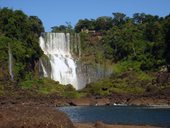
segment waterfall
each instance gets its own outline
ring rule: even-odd
[[[74,88],[78,90],[84,88],[88,83],[96,81],[99,79],[110,76],[112,73],[112,69],[102,65],[98,64],[88,64],[85,62],[81,62],[81,55],[82,53],[81,48],[80,35],[77,33],[73,34],[65,33],[43,33],[40,38],[39,40],[40,46],[44,53],[48,58],[41,58],[40,60],[41,70],[41,74],[43,71],[43,76],[45,77],[49,77],[49,78],[59,82],[64,85],[69,84],[73,85]]]
[[[8,42],[8,48],[9,62],[8,66],[9,68],[9,72],[12,82],[14,78],[12,69],[13,67],[12,60],[12,56],[10,44]]]
[[[71,54],[76,55],[76,56],[79,60],[81,57],[81,44],[80,37],[79,33],[74,33],[76,34],[71,34],[70,37],[70,46]]]
[[[40,60],[40,64],[42,68],[44,77],[48,77],[48,74],[44,65],[41,59]]]
[[[51,71],[50,78],[56,81],[58,81],[62,84],[66,85],[67,84],[71,84],[73,85],[75,89],[79,89],[78,86],[76,70],[76,64],[70,52],[70,34],[68,33],[44,33],[44,36],[41,36],[40,39],[40,46],[42,50],[43,50],[45,55],[47,55],[50,61],[51,67]],[[43,67],[44,76],[47,76],[47,71],[46,71],[44,66],[41,61],[42,69]]]

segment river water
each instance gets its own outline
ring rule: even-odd
[[[103,121],[104,123],[115,124],[128,124],[147,125],[152,125],[161,126],[170,127],[170,107],[162,106],[143,107],[129,106],[123,106],[119,105],[121,106],[84,106],[62,107],[56,108],[66,113],[70,118],[73,122],[88,123],[93,123],[97,121]]]

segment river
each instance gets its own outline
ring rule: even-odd
[[[79,106],[59,107],[58,109],[66,113],[70,118],[73,122],[86,123],[93,123],[97,121],[103,121],[104,123],[113,124],[127,124],[146,125],[150,125],[161,126],[170,127],[170,106],[155,106],[147,107],[127,106],[117,105],[119,106],[114,105],[116,106]]]

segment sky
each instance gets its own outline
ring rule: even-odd
[[[31,15],[38,16],[42,21],[44,25],[46,32],[47,32],[51,31],[51,27],[61,25],[66,25],[66,22],[70,22],[73,26],[77,23],[79,19],[96,19],[97,17],[104,16],[112,16],[113,11],[114,12],[120,12],[124,13],[128,16],[133,17],[131,16],[135,13],[140,13],[145,12],[143,13],[149,14],[163,16],[170,14],[170,0],[0,0],[0,6],[1,8],[6,7],[16,10],[17,9],[21,10],[30,16]]]

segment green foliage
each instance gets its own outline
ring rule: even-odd
[[[8,46],[12,41],[10,38],[3,36],[0,35],[0,51],[1,49],[0,56],[0,62],[2,66],[3,62],[3,61],[7,61],[8,59]]]
[[[126,20],[127,18],[125,14],[121,13],[113,13],[114,18],[107,16],[98,17],[95,21],[95,19],[90,19],[92,20],[86,19],[82,20],[82,19],[79,20],[75,27],[75,31],[78,32],[84,31],[87,30],[94,30],[99,32],[103,32],[103,30],[107,30],[111,28],[112,27],[114,26],[112,25],[119,25],[123,24]]]
[[[41,20],[37,17],[35,16],[31,16],[29,17],[20,10],[14,10],[16,11],[7,8],[4,8],[0,9],[0,48],[2,52],[0,54],[0,61],[1,65],[7,65],[3,69],[4,74],[8,74],[7,68],[8,62],[8,53],[9,47],[11,48],[13,67],[14,79],[17,81],[24,78],[27,73],[35,71],[34,70],[36,61],[38,61],[40,57],[41,57],[43,53],[40,47],[39,46],[39,37],[40,35],[44,30]],[[6,75],[1,76],[5,78]]]
[[[121,93],[128,94],[140,94],[144,93],[144,88],[136,86],[132,86],[132,87],[124,85],[119,85],[121,86],[116,86],[113,88],[111,90],[116,93],[123,94]]]
[[[114,25],[118,25],[117,26],[121,25],[125,23],[127,18],[125,14],[123,13],[118,12],[116,13],[112,13],[113,17],[114,15],[113,21]]]
[[[55,26],[51,27],[52,30],[51,31],[56,33],[56,32],[60,33],[59,32],[69,33],[73,33],[74,31],[73,26],[72,28],[71,22],[66,22],[66,25]]]
[[[113,71],[118,74],[123,73],[123,72],[131,70],[136,71],[140,71],[141,64],[142,63],[138,61],[128,60],[126,61],[121,61],[113,65]]]
[[[23,89],[33,90],[37,92],[37,94],[46,95],[54,94],[60,96],[64,97],[65,98],[78,98],[86,96],[86,93],[82,92],[79,92],[74,89],[72,85],[64,85],[58,84],[60,83],[46,78],[41,79],[31,78],[30,79],[31,75],[30,77],[31,73],[30,75],[27,75],[27,79],[26,79],[19,83],[21,84],[19,86]]]
[[[59,83],[49,79],[43,78],[45,79],[35,79],[37,78],[29,79],[29,78],[25,80],[24,79],[21,83],[20,81],[20,86],[24,89],[34,89],[37,93],[42,94],[51,94],[55,93],[59,95],[63,93],[61,92],[64,92],[64,86],[59,84]],[[30,77],[29,75],[28,77]]]
[[[66,91],[61,95],[65,98],[73,98],[77,99],[83,97],[87,96],[86,95],[86,93],[80,92],[73,90],[75,91]]]
[[[65,98],[79,98],[87,96],[86,95],[86,93],[80,91],[76,91],[73,87],[73,86],[69,84],[70,85],[65,85],[63,86],[62,84],[62,90],[63,88],[62,92],[60,89],[60,95]]]
[[[86,95],[101,96],[109,96],[115,93],[118,94],[144,94],[148,88],[148,87],[152,85],[152,81],[155,79],[151,74],[147,74],[143,72],[127,71],[129,72],[124,72],[120,74],[116,74],[109,78],[105,78],[100,80],[99,81],[88,84],[87,87],[82,90],[88,94]]]
[[[166,19],[164,24],[165,34],[165,59],[168,66],[169,73],[170,71],[170,15],[169,15],[164,19]]]
[[[9,61],[8,57],[9,59],[8,51],[9,53],[9,47],[12,41],[11,39],[2,35],[0,35],[0,81],[4,81],[8,80],[9,76],[10,78],[8,68]]]
[[[124,13],[113,13],[113,17],[105,17],[105,16],[94,19],[89,20],[87,19],[81,20],[77,23],[75,27],[75,31],[79,32],[83,30],[81,33],[82,51],[82,60],[91,62],[95,60],[96,63],[101,63],[106,61],[104,60],[108,60],[112,62],[117,65],[121,63],[126,67],[124,69],[119,66],[113,67],[117,70],[123,70],[119,72],[121,72],[129,69],[129,67],[137,70],[148,71],[150,70],[155,71],[159,70],[162,66],[166,65],[170,70],[170,64],[169,41],[170,20],[169,16],[164,17],[155,16],[143,13],[135,13],[132,18],[127,17]],[[95,33],[88,32],[88,30],[95,30]]]
[[[82,20],[80,19],[76,25],[75,28],[76,33],[77,32],[81,32],[83,30],[90,29],[94,29],[94,23],[95,21],[93,19],[91,20],[86,19]]]
[[[135,13],[132,18],[127,17],[124,13],[112,13],[112,16],[103,16],[96,19],[80,19],[73,30],[73,28],[70,22],[68,22],[64,25],[56,26],[52,27],[52,32],[81,32],[81,49],[82,55],[81,60],[95,65],[95,63],[106,63],[108,62],[112,64],[115,74],[121,75],[123,72],[132,71],[136,72],[135,78],[131,76],[124,78],[115,77],[117,78],[104,79],[95,83],[91,83],[85,90],[85,92],[78,92],[73,89],[71,85],[65,86],[51,80],[45,79],[38,79],[34,76],[36,65],[40,57],[44,55],[39,45],[39,36],[44,30],[41,20],[35,16],[28,16],[19,10],[13,10],[6,8],[1,8],[0,13],[0,81],[4,81],[9,80],[8,61],[9,47],[11,49],[13,64],[14,81],[20,82],[19,85],[25,89],[34,89],[41,94],[50,94],[55,93],[61,96],[67,97],[78,98],[84,96],[90,92],[92,94],[105,96],[114,93],[127,93],[134,94],[143,93],[145,89],[150,91],[149,84],[147,88],[143,88],[145,82],[148,81],[150,82],[153,78],[142,71],[157,70],[166,64],[170,72],[170,15],[164,17],[154,16],[142,13]],[[4,88],[0,87],[0,95]]]

